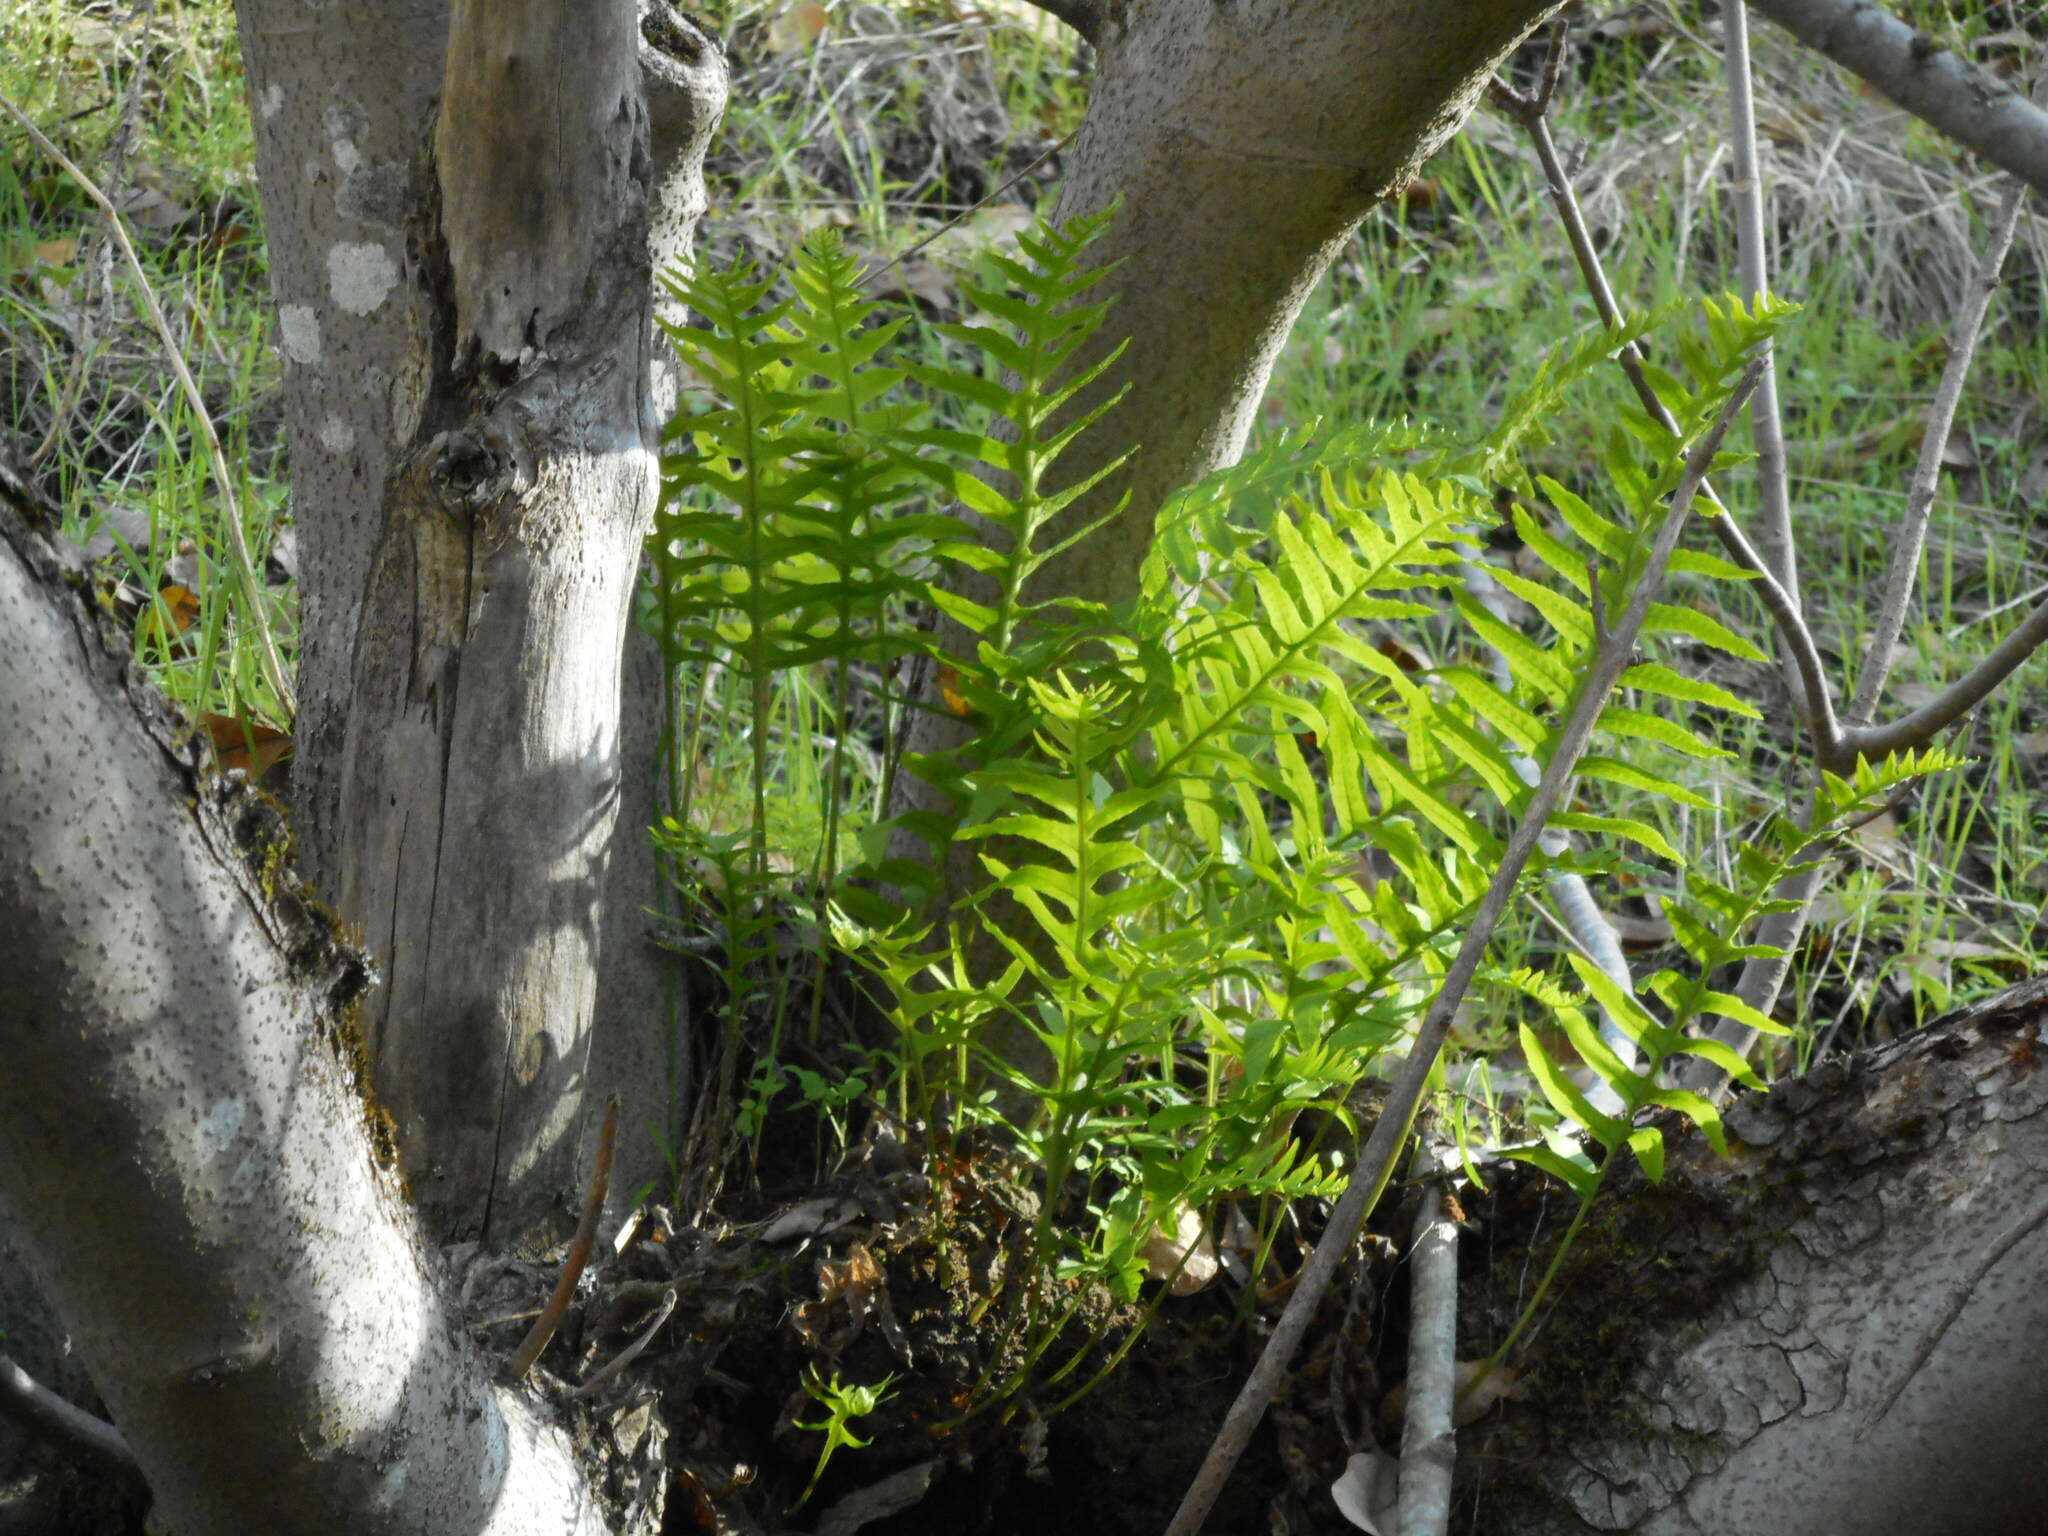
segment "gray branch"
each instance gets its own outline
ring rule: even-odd
[[[1733,199],[1737,229],[1741,290],[1745,302],[1753,304],[1769,293],[1768,242],[1760,157],[1758,151],[1747,19],[1741,0],[1723,0],[1724,60],[1734,170]],[[1791,517],[1783,418],[1778,399],[1774,362],[1768,361],[1750,409],[1756,459],[1761,553],[1795,609],[1800,607],[1796,543]],[[1766,342],[1764,357],[1772,358],[1773,345]]]
[[[0,1414],[10,1417],[40,1435],[86,1453],[139,1479],[142,1473],[122,1436],[114,1426],[79,1408],[37,1381],[10,1356],[0,1351]]]
[[[1839,746],[1839,729],[1818,648],[1793,595],[1777,579],[1763,556],[1751,545],[1710,484],[1702,484],[1701,494],[1718,513],[1708,523],[1735,561],[1756,575],[1754,586],[1792,660],[1799,704],[1819,758],[1827,762]],[[1546,120],[1547,96],[1524,97],[1496,81],[1490,93],[1496,104],[1522,124],[1537,152],[1552,200],[1602,324],[1619,327],[1624,318],[1589,232]],[[1615,355],[1645,411],[1667,430],[1676,433],[1678,424],[1647,378],[1639,349],[1631,341]]]
[[[2048,194],[2048,115],[2012,88],[1901,21],[1870,0],[1749,0],[1751,7],[1786,28],[1808,46],[1846,68],[1951,139],[2023,180],[2037,192]]]
[[[1449,1217],[1442,1187],[1433,1177],[1440,1170],[1427,1145],[1417,1149],[1414,1165],[1415,1176],[1424,1182],[1411,1245],[1411,1322],[1397,1525],[1400,1536],[1440,1536],[1448,1530],[1455,1458],[1456,1322],[1458,1304],[1457,1223]]]
[[[1890,671],[1918,573],[1945,450],[1989,306],[2018,226],[2023,206],[2023,186],[2012,181],[1993,221],[1990,241],[1980,255],[1957,316],[1940,382],[1930,407],[1918,460],[1908,486],[1906,510],[1894,540],[1893,560],[1859,687],[1848,714],[1851,729],[1869,724]]]

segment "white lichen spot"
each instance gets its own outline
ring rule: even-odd
[[[285,94],[281,84],[271,83],[263,88],[259,98],[259,111],[262,117],[267,120],[273,117],[281,110],[284,103]]]
[[[402,1460],[396,1462],[384,1473],[374,1497],[376,1507],[388,1510],[395,1506],[409,1476],[409,1464]]]
[[[216,1100],[196,1128],[197,1149],[203,1161],[211,1162],[223,1157],[233,1145],[246,1113],[245,1103],[237,1097],[223,1097]]]
[[[323,116],[323,124],[334,161],[345,178],[363,163],[363,158],[355,142],[355,131],[360,115],[339,104],[329,106]]]
[[[385,301],[398,279],[398,265],[382,244],[339,242],[329,250],[327,262],[332,300],[345,312],[359,316],[368,315]]]
[[[310,305],[286,304],[280,308],[280,327],[282,347],[288,358],[301,365],[312,366],[319,362],[322,356],[320,327],[317,314]]]
[[[355,441],[355,429],[338,414],[329,413],[322,422],[318,430],[318,438],[324,448],[334,455],[345,455],[353,448]]]

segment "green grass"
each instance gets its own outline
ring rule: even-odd
[[[259,673],[251,617],[229,572],[222,497],[188,401],[178,390],[133,280],[84,191],[7,123],[0,127],[0,334],[9,360],[0,373],[10,437],[7,450],[67,508],[66,534],[83,544],[113,545],[107,559],[137,608],[138,652],[172,698],[190,711],[277,722],[283,713]],[[29,0],[0,15],[0,89],[131,215],[130,234],[221,441],[259,572],[284,523],[275,365],[251,145],[232,10],[223,3],[166,3],[140,18],[124,7]],[[281,583],[264,591],[265,619],[290,659],[296,596]]]

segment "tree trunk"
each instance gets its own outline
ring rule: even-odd
[[[446,47],[448,9],[398,0],[356,0],[325,8],[274,0],[237,0],[237,17],[249,94],[272,288],[278,314],[293,518],[300,551],[299,715],[294,727],[295,838],[301,872],[318,891],[339,890],[345,840],[336,815],[357,620],[382,524],[382,493],[401,449],[396,403],[417,350],[410,307],[399,282],[417,158]]]
[[[2048,1164],[2048,977],[2015,988],[1900,1041],[1833,1062],[1737,1102],[1727,1114],[1732,1156],[1718,1159],[1697,1135],[1676,1137],[1661,1187],[1633,1173],[1608,1193],[1559,1282],[1560,1296],[1526,1365],[1529,1393],[1496,1424],[1466,1431],[1459,1473],[1478,1485],[1476,1532],[1770,1533],[1774,1536],[1888,1536],[1900,1532],[2034,1533],[2048,1528],[2048,1488],[2040,1474],[2040,1426],[2048,1412],[2043,1339],[2048,1337],[2048,1207],[2039,1185]],[[1472,1298],[1470,1338],[1499,1338],[1548,1253],[1525,1242],[1541,1205],[1531,1179],[1502,1196],[1484,1242],[1497,1264]],[[1553,1193],[1544,1227],[1555,1239],[1565,1199]]]
[[[1308,295],[1368,211],[1400,187],[1459,129],[1498,66],[1559,0],[1476,0],[1452,6],[1420,0],[1157,0],[1106,7],[1095,37],[1100,59],[1057,213],[1065,219],[1120,205],[1121,212],[1088,259],[1123,263],[1090,297],[1114,300],[1109,320],[1077,369],[1127,337],[1130,347],[1099,388],[1130,390],[1105,430],[1082,438],[1062,471],[1078,479],[1131,446],[1131,464],[1069,513],[1070,527],[1087,522],[1128,492],[1127,513],[1040,574],[1041,593],[1113,602],[1131,594],[1164,497],[1241,454],[1276,358]]]
[[[518,1394],[493,1388],[475,1352],[447,1322],[395,1174],[373,1154],[380,1114],[356,1081],[356,1010],[368,980],[364,964],[285,867],[286,833],[272,801],[203,767],[204,750],[131,666],[132,638],[94,604],[94,594],[10,508],[0,508],[0,707],[18,746],[0,757],[0,926],[10,938],[0,995],[0,1218],[23,1248],[150,1483],[157,1527],[172,1532],[596,1532],[604,1529],[565,1436]]]
[[[294,6],[286,41],[270,6],[244,6],[285,351],[297,519],[306,532],[299,815],[312,869],[364,932],[386,975],[367,1017],[377,1083],[398,1119],[407,1172],[435,1230],[513,1240],[550,1222],[575,1171],[614,837],[629,840],[621,874],[645,883],[609,899],[631,915],[652,902],[650,765],[621,776],[619,659],[640,545],[652,516],[655,436],[667,403],[649,388],[649,263],[684,256],[703,204],[701,154],[725,98],[722,57],[666,8],[623,1],[455,12],[443,76],[440,17],[387,17],[375,0],[307,15]],[[666,1012],[646,946],[625,943],[605,994],[620,1027],[600,1060],[635,1091],[628,1126],[660,1121]],[[363,54],[358,40],[388,33],[407,46]],[[442,97],[430,151],[422,139],[436,85]],[[309,136],[330,153],[340,179],[304,150]]]

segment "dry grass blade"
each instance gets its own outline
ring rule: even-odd
[[[0,108],[26,132],[38,149],[60,167],[102,212],[131,272],[207,450],[223,506],[223,519],[247,618],[255,633],[265,677],[288,720],[297,713],[295,695],[264,612],[262,591],[247,544],[238,496],[210,412],[175,339],[117,208],[93,180],[67,156],[11,101],[0,95]]]

